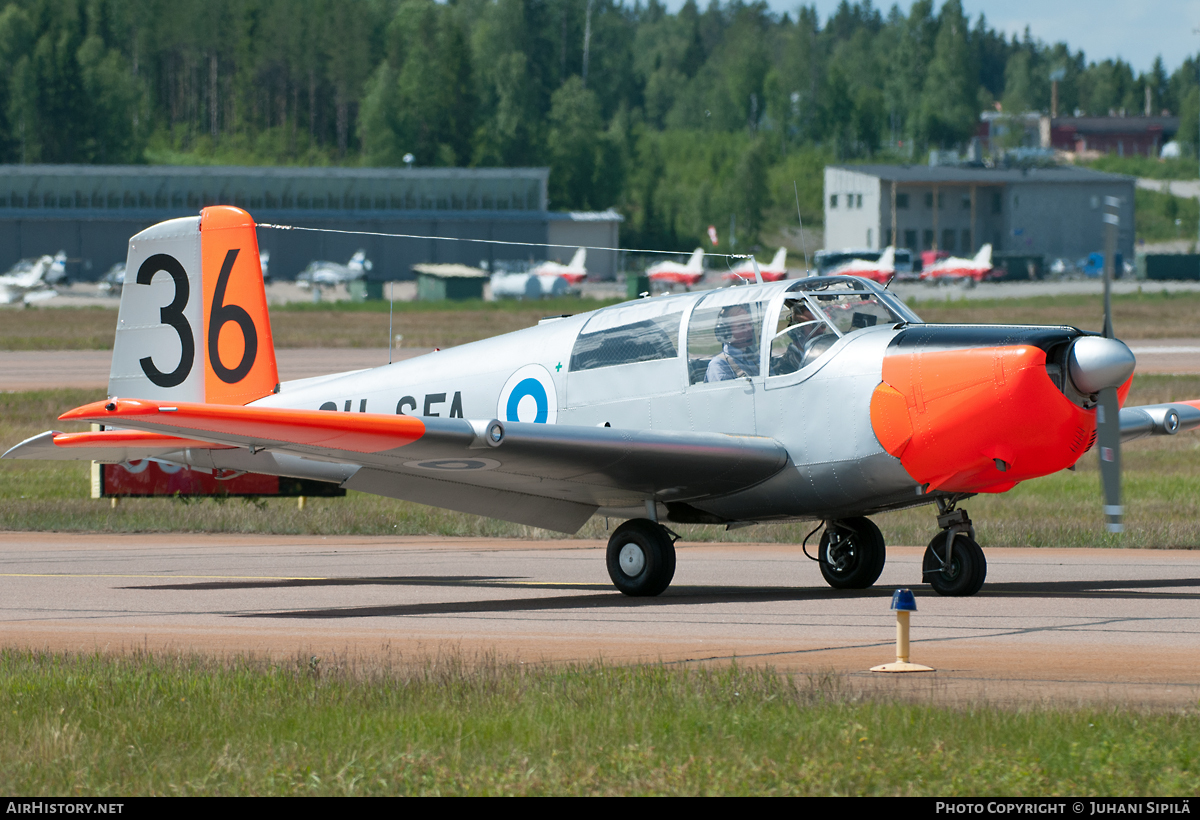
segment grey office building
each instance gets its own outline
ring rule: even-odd
[[[259,230],[259,247],[270,251],[270,272],[274,278],[292,278],[315,259],[346,262],[357,249],[364,249],[374,264],[371,279],[410,279],[415,263],[460,263],[472,265],[499,260],[569,260],[576,245],[617,248],[620,217],[615,211],[579,213],[550,212],[547,191],[549,168],[417,169],[241,167],[0,165],[0,271],[22,258],[65,250],[71,260],[67,274],[77,279],[96,279],[115,262],[124,262],[128,238],[148,226],[171,218],[194,215],[204,206],[228,203],[248,210],[257,222],[380,234],[400,234],[493,241],[474,242],[396,238],[349,233]],[[588,271],[602,279],[616,276],[617,252],[588,252]],[[570,246],[546,249],[546,243]]]
[[[1134,247],[1134,177],[1071,167],[1000,169],[980,167],[857,165],[825,167],[825,246],[830,249],[851,248],[883,249],[892,243],[915,251],[942,250],[961,256],[974,255],[985,243],[992,243],[994,252],[1074,259],[1103,249],[1103,198],[1114,197],[1120,201],[1118,251],[1132,260]]]

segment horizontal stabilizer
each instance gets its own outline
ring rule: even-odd
[[[390,485],[370,491],[456,509],[456,494],[469,487],[489,490],[488,500],[472,506],[484,514],[541,526],[555,526],[553,521],[538,523],[536,504],[552,499],[588,508],[640,505],[647,500],[688,501],[721,496],[752,487],[781,471],[788,462],[787,450],[773,439],[753,436],[454,419],[139,400],[115,400],[90,404],[64,414],[63,418],[92,421],[216,443],[356,465],[370,469],[355,480]],[[529,500],[525,509],[502,514],[504,503],[518,497]],[[558,518],[571,521],[579,516],[572,512]],[[381,473],[397,476],[386,481]]]
[[[30,438],[13,447],[0,457],[18,459],[53,460],[88,460],[106,463],[117,463],[154,457],[187,449],[229,449],[230,445],[214,444],[192,439],[131,430],[116,429],[110,430],[76,433],[46,432]]]

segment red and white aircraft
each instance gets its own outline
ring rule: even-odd
[[[877,261],[873,261],[862,259],[852,259],[829,271],[825,275],[843,275],[858,276],[870,279],[881,284],[886,284],[895,274],[895,246],[888,246]]]
[[[769,282],[779,281],[787,278],[788,271],[786,265],[787,251],[786,247],[781,247],[776,253],[771,262],[767,264],[760,264],[758,269],[764,282]],[[755,281],[754,260],[748,259],[735,266],[722,276],[724,280]]]
[[[938,262],[922,271],[920,277],[922,281],[955,280],[962,280],[969,279],[976,283],[980,282],[994,269],[992,261],[992,245],[989,243],[982,246],[980,250],[973,258],[949,257]]]
[[[572,258],[566,265],[552,260],[545,261],[534,266],[527,272],[531,275],[542,276],[561,276],[573,287],[578,285],[586,278],[588,273],[585,266],[586,258],[586,248],[580,247],[576,251]]]
[[[866,589],[879,578],[886,558],[884,536],[869,516],[936,503],[937,531],[925,553],[919,578],[942,595],[971,596],[985,583],[986,561],[962,502],[978,493],[1004,493],[1020,482],[1069,468],[1098,444],[1109,527],[1120,527],[1120,442],[1200,427],[1200,402],[1177,402],[1121,409],[1136,363],[1130,348],[1112,336],[1108,309],[1103,337],[1063,326],[926,325],[901,299],[865,277],[822,276],[634,300],[376,368],[279,383],[253,219],[239,208],[218,206],[148,228],[131,239],[106,399],[64,412],[61,419],[105,425],[99,432],[45,432],[13,447],[3,457],[118,462],[151,458],[206,471],[238,471],[328,482],[350,489],[571,533],[597,514],[625,520],[608,539],[607,568],[615,587],[629,596],[658,595],[670,585],[676,566],[675,536],[665,522],[729,526],[768,521],[822,522],[816,561],[825,580],[836,589]]]
[[[651,281],[668,284],[681,284],[688,288],[698,283],[703,277],[705,273],[702,262],[704,254],[703,249],[698,247],[694,251],[686,263],[682,264],[672,261],[663,261],[650,266],[646,271]]]

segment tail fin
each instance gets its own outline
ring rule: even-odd
[[[697,247],[686,264],[686,268],[698,270],[702,269],[702,259],[704,255],[703,248]]]
[[[894,270],[895,266],[895,246],[888,246],[880,257],[878,264],[881,269],[890,269]]]
[[[570,261],[568,266],[572,268],[585,268],[587,249],[580,246],[577,250]]]
[[[278,390],[278,377],[254,221],[244,210],[227,206],[205,207],[200,216],[170,220],[147,228],[130,240],[108,391],[110,396],[244,405]]]
[[[991,265],[993,249],[991,244],[988,243],[983,245],[975,257],[974,261],[981,264]]]
[[[787,247],[781,247],[776,253],[769,266],[773,270],[778,270],[786,267],[787,251]]]

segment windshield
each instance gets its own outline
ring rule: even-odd
[[[780,311],[771,347],[770,375],[782,375],[794,372],[821,357],[842,336],[870,327],[889,325],[915,320],[916,316],[898,301],[868,287],[859,280],[847,277],[804,279],[791,287]]]

